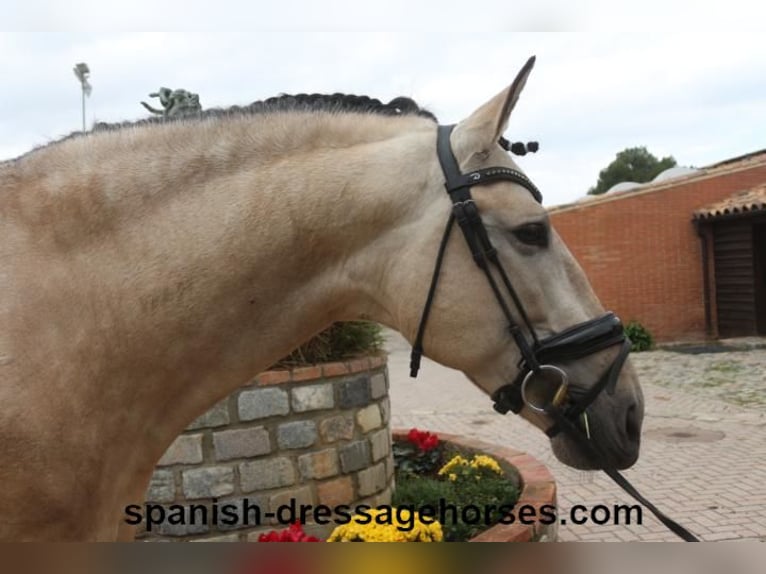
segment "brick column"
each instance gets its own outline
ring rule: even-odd
[[[164,523],[147,532],[144,524],[139,526],[139,538],[146,540],[200,540],[237,541],[256,540],[260,533],[280,527],[269,513],[286,512],[289,504],[384,504],[390,501],[393,482],[387,370],[385,357],[373,357],[296,369],[264,372],[193,422],[171,446],[159,462],[146,495],[147,503],[161,505],[166,517]],[[308,524],[305,531],[325,537],[333,527]]]

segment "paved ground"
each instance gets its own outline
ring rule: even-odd
[[[766,347],[747,350],[697,354],[682,353],[664,350],[631,355],[640,375],[647,405],[641,458],[637,465],[625,473],[629,480],[658,507],[706,541],[741,539],[766,541]],[[603,474],[577,471],[561,465],[550,452],[545,435],[519,418],[495,414],[488,399],[461,374],[425,359],[417,381],[408,377],[409,347],[397,334],[389,333],[388,342],[393,426],[405,428],[416,427],[445,432],[458,433],[527,451],[549,466],[558,482],[560,509],[568,509],[577,504],[634,504],[632,500]],[[559,530],[560,541],[669,541],[678,540],[646,511],[642,526],[563,525]]]

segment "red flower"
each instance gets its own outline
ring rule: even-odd
[[[423,432],[424,431],[421,431],[416,428],[412,428],[409,432],[407,438],[408,441],[414,444],[417,444],[419,439]]]
[[[439,444],[439,440],[436,434],[425,431],[421,431],[416,428],[412,428],[407,435],[407,441],[417,446],[420,451],[427,452],[436,448]]]
[[[267,533],[260,535],[258,541],[261,542],[321,542],[317,537],[306,535],[302,528],[302,526],[299,522],[295,522],[287,528],[280,531],[273,530]]]
[[[434,449],[438,447],[439,443],[438,437],[434,434],[428,434],[419,445],[420,449],[424,451],[429,451]]]

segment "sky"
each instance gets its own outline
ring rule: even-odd
[[[344,1],[259,3],[228,0],[209,3],[132,0],[129,12],[114,10],[111,4],[89,1],[13,3],[3,8],[4,26],[17,32],[0,32],[0,160],[15,157],[81,128],[81,91],[72,69],[75,63],[86,62],[91,70],[92,95],[86,100],[86,123],[138,119],[148,114],[138,103],[159,87],[184,88],[199,94],[203,108],[243,104],[281,93],[313,92],[366,94],[385,101],[400,95],[411,96],[447,124],[459,121],[506,86],[531,54],[537,56],[536,66],[513,113],[506,136],[512,141],[540,141],[540,152],[516,160],[544,193],[546,206],[576,201],[597,181],[598,173],[625,147],[645,146],[658,157],[673,155],[680,165],[699,167],[766,148],[766,44],[763,33],[749,28],[749,24],[766,21],[766,8],[752,2],[746,12],[736,9],[741,0],[730,0],[698,22],[691,19],[689,8],[655,0],[645,0],[629,9],[585,1],[576,11],[569,2],[536,1],[533,8],[507,1],[417,3],[392,0],[375,5]]]

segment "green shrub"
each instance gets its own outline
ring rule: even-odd
[[[455,503],[462,514],[462,509],[468,506],[478,507],[486,515],[480,523],[465,522],[461,519],[454,524],[443,525],[445,540],[465,541],[477,535],[487,528],[485,521],[491,524],[497,522],[503,517],[499,510],[501,506],[511,507],[518,499],[518,490],[515,485],[506,478],[498,477],[486,477],[478,481],[460,481],[456,483],[456,489]]]
[[[410,443],[403,441],[395,441],[393,447],[396,466],[396,487],[392,496],[392,505],[396,507],[415,507],[432,506],[438,514],[441,504],[445,505],[445,520],[442,526],[445,541],[466,541],[501,519],[500,506],[512,507],[518,499],[519,493],[516,483],[505,476],[498,475],[500,468],[495,471],[485,467],[472,467],[465,458],[462,465],[453,466],[440,475],[432,471],[452,460],[455,454],[447,455],[442,447],[420,454],[421,460],[413,457]],[[429,475],[416,475],[414,469],[422,467]],[[438,453],[440,460],[429,460]],[[432,462],[437,462],[437,467],[432,466]],[[492,464],[497,465],[493,458]]]
[[[358,321],[356,322],[343,322],[335,323],[298,348],[277,363],[271,368],[288,368],[342,360],[365,354],[376,353],[382,349],[383,339],[381,326],[376,323]]]
[[[447,481],[426,477],[420,477],[408,475],[406,479],[402,477],[397,480],[396,487],[392,496],[392,506],[397,507],[405,505],[410,505],[415,507],[430,506],[438,509],[440,500],[450,500],[454,499],[454,483]]]
[[[654,338],[647,328],[643,326],[639,321],[631,320],[624,328],[625,333],[631,342],[631,351],[638,352],[649,350],[654,347]]]
[[[499,477],[495,478],[485,477],[478,481],[454,481],[409,475],[405,477],[397,477],[396,488],[392,496],[392,506],[416,508],[430,506],[438,513],[441,503],[447,508],[454,506],[455,511],[450,510],[445,512],[448,519],[442,526],[445,541],[465,541],[475,536],[487,528],[487,523],[495,523],[502,518],[499,508],[504,505],[511,507],[518,499],[518,491],[515,485],[506,478]],[[468,521],[463,521],[463,511],[470,505],[471,509],[466,510]],[[480,519],[475,515],[476,509],[482,513]]]

